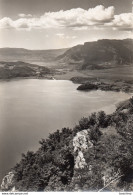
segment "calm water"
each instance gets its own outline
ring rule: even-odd
[[[21,80],[15,80],[7,82],[7,81],[0,82],[0,160],[0,181],[3,176],[10,168],[14,166],[16,162],[20,159],[22,153],[28,150],[35,150],[39,147],[38,141],[42,138],[46,138],[50,132],[52,132],[63,127],[72,127],[77,124],[79,119],[84,116],[88,116],[92,112],[99,110],[103,110],[109,113],[113,112],[115,110],[115,106],[118,102],[129,98],[131,96],[125,93],[109,92],[97,91],[85,92],[77,91],[76,89],[78,85],[68,81],[44,80],[26,79]]]

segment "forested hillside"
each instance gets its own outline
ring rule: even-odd
[[[124,191],[133,191],[133,149],[132,145],[133,139],[133,97],[131,99],[120,104],[117,108],[116,112],[110,115],[106,115],[103,111],[97,113],[93,113],[87,118],[82,118],[79,122],[79,124],[72,129],[68,128],[62,128],[62,130],[58,130],[48,136],[50,137],[40,140],[40,147],[37,152],[28,151],[27,154],[23,154],[21,160],[3,180],[1,187],[2,190],[31,191]]]
[[[22,61],[12,62],[8,62],[0,61],[0,79],[8,79],[24,77],[36,77],[34,78],[47,77],[45,76],[50,75],[54,72],[52,70],[48,68],[43,66],[39,66],[34,64],[26,63]]]

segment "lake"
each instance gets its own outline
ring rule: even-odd
[[[132,95],[120,92],[115,92],[93,91],[89,92],[77,91],[76,88],[80,85],[74,84],[70,81],[62,80],[48,80],[26,79],[19,79],[21,80],[3,81],[0,82],[0,159],[0,180],[9,170],[12,167],[19,161],[21,157],[21,153],[24,153],[29,150],[36,150],[39,146],[38,141],[42,138],[46,138],[48,134],[54,131],[63,127],[72,127],[76,124],[78,124],[79,119],[84,116],[87,116],[94,111],[103,110],[107,113],[112,113],[115,109],[115,105],[119,102],[129,98]]]

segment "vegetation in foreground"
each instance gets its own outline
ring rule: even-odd
[[[17,191],[124,191],[133,191],[133,149],[132,145],[133,139],[133,97],[131,99],[119,105],[116,111],[112,115],[107,115],[102,111],[97,113],[93,113],[87,118],[82,118],[79,122],[79,124],[72,129],[68,128],[62,128],[61,132],[59,130],[49,135],[48,139],[42,139],[40,142],[40,147],[37,152],[28,151],[27,154],[22,154],[22,160],[11,170],[14,174],[13,184],[6,189],[6,190],[10,191],[14,185]],[[90,136],[90,141],[94,144],[88,151],[84,151],[84,155],[87,165],[83,168],[75,168],[75,162],[76,154],[73,147],[73,139],[77,134],[77,133],[89,128]]]

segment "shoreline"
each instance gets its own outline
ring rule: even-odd
[[[133,85],[132,87],[133,82],[132,80],[130,81],[126,81],[121,79],[121,80],[116,81],[112,81],[104,79],[94,78],[95,77],[90,78],[82,77],[73,77],[69,79],[63,78],[56,78],[57,75],[52,75],[54,76],[38,77],[33,76],[29,77],[17,77],[6,79],[0,79],[0,82],[7,81],[7,82],[15,80],[25,79],[29,79],[46,80],[67,80],[73,82],[75,84],[79,84],[79,88],[78,86],[77,90],[82,91],[87,91],[85,92],[96,90],[107,91],[120,92],[129,93],[133,93]]]

